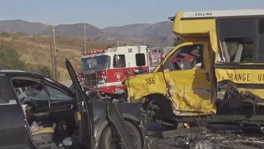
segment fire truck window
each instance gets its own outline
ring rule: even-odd
[[[105,69],[106,69],[110,67],[110,56],[102,55],[98,56],[91,57],[85,58],[83,58],[81,62],[82,64],[81,63],[82,71],[94,70]]]
[[[126,67],[126,66],[125,62],[126,63],[125,59],[125,55],[115,55],[114,58],[114,64],[113,62],[114,66],[114,67],[118,68],[119,67]]]
[[[240,63],[253,62],[253,43],[252,39],[248,38],[228,38],[230,39],[225,39],[225,41],[221,42],[221,45],[225,62],[231,62]]]
[[[145,54],[143,53],[139,53],[141,54],[136,54],[136,65],[139,66],[145,66],[146,65]]]
[[[203,68],[203,46],[201,45],[187,45],[189,46],[184,46],[177,50],[174,54],[170,56],[164,66],[165,67],[168,67],[171,71],[176,70],[185,70],[192,69],[196,67],[200,67]],[[167,68],[163,68],[165,69]]]

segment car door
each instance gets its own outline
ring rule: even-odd
[[[95,139],[93,135],[94,134],[93,129],[94,131],[93,118],[93,111],[92,102],[90,98],[86,96],[85,92],[83,91],[82,87],[81,87],[75,72],[69,60],[67,58],[66,61],[66,66],[73,83],[73,87],[76,91],[78,103],[78,108],[80,115],[81,122],[80,123],[80,127],[81,141],[83,145],[88,148],[94,148],[94,145]],[[128,132],[124,119],[121,114],[117,105],[117,104],[112,103],[108,103],[107,106],[107,116],[109,121],[112,125],[117,131],[118,134],[123,142],[124,148],[131,149],[133,148],[133,143],[132,145],[131,137]]]
[[[91,149],[94,148],[95,142],[94,136],[93,115],[93,111],[92,106],[91,99],[86,97],[85,93],[81,87],[75,72],[71,64],[67,59],[66,61],[66,66],[73,83],[73,87],[76,91],[77,103],[77,107],[79,112],[80,118],[79,135],[81,143],[80,141],[80,143],[87,148]]]
[[[174,108],[180,114],[185,114],[181,112],[188,112],[194,114],[207,114],[215,111],[215,105],[211,102],[212,96],[212,78],[211,64],[212,56],[208,48],[208,42],[187,42],[177,47],[173,52],[169,53],[167,57],[163,66],[164,77],[167,85],[168,91],[169,96],[171,97]]]
[[[16,99],[16,97],[13,92],[11,87],[7,79],[5,76],[0,74],[0,148],[28,148],[27,143],[27,133],[25,127],[24,117],[23,112],[19,104]]]

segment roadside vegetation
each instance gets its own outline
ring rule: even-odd
[[[51,77],[51,72],[49,68],[45,66],[34,66],[25,64],[25,62],[21,60],[20,59],[19,54],[13,49],[7,46],[3,45],[1,45],[0,48],[0,69],[17,70],[22,70],[36,72],[40,73],[48,77]]]
[[[2,45],[0,47],[0,69],[20,69],[25,70],[26,66],[24,62],[19,59],[19,56],[17,52],[13,49],[9,47]]]
[[[2,32],[0,35],[0,69],[9,69],[24,70],[33,72],[37,72],[49,77],[53,76],[52,75],[51,66],[51,54],[50,45],[52,40],[50,35],[41,35],[43,36],[36,35],[32,35],[21,33],[12,33]],[[83,50],[83,39],[75,38],[58,36],[56,38],[57,59],[58,81],[66,81],[70,79],[64,63],[65,58],[70,58],[73,65],[77,73],[79,72],[80,68],[80,62],[81,54]],[[98,49],[116,46],[116,42],[104,41],[96,41],[87,40],[87,50]]]

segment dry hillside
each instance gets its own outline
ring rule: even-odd
[[[51,69],[51,55],[50,51],[51,36],[41,36],[21,34],[12,34],[7,36],[0,36],[0,45],[8,46],[16,51],[19,55],[20,60],[24,61],[27,66],[34,67],[40,67],[45,66]],[[79,72],[80,66],[80,59],[81,53],[83,49],[83,41],[77,38],[63,37],[56,37],[57,57],[59,80],[62,81],[68,80],[69,78],[64,62],[65,58],[67,57],[71,59],[72,63],[75,68],[76,72]],[[87,41],[88,50],[98,48],[104,48],[115,45],[114,43],[99,41]]]

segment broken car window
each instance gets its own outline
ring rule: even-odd
[[[54,88],[49,86],[46,86],[49,92],[51,100],[72,100],[72,97],[69,96]]]
[[[13,82],[16,91],[17,97],[18,97],[20,101],[37,100],[70,100],[73,98],[52,87],[35,81],[29,80],[18,79],[14,79]]]

